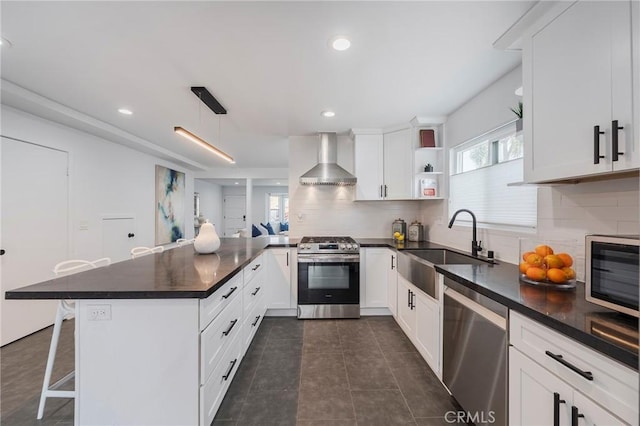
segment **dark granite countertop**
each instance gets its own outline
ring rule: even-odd
[[[144,256],[76,274],[58,278],[6,292],[6,299],[129,299],[152,298],[206,298],[235,275],[268,247],[296,247],[297,240],[279,236],[265,237],[247,239],[233,238],[221,238],[222,245],[217,253],[203,255],[195,252],[193,245],[172,248],[160,253]]]

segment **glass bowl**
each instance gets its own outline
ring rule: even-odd
[[[519,259],[520,281],[531,285],[547,287],[562,290],[574,289],[576,285],[576,274],[574,269],[575,256],[577,244],[575,240],[548,240],[536,238],[521,238],[519,242]]]

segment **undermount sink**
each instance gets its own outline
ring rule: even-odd
[[[476,258],[444,249],[424,249],[422,250],[407,250],[407,253],[411,254],[427,261],[435,265],[450,264],[463,264],[480,265],[493,262],[490,261]]]

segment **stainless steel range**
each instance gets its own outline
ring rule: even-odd
[[[303,237],[298,245],[298,318],[305,319],[346,318],[360,318],[360,309],[359,299],[360,291],[360,261],[359,246],[355,240],[349,237]]]

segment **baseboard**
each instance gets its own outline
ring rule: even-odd
[[[293,308],[294,309],[267,309],[265,316],[270,317],[297,317],[297,309]]]
[[[391,311],[387,308],[362,308],[361,306],[360,311],[360,315],[363,316],[392,316],[392,315]]]

